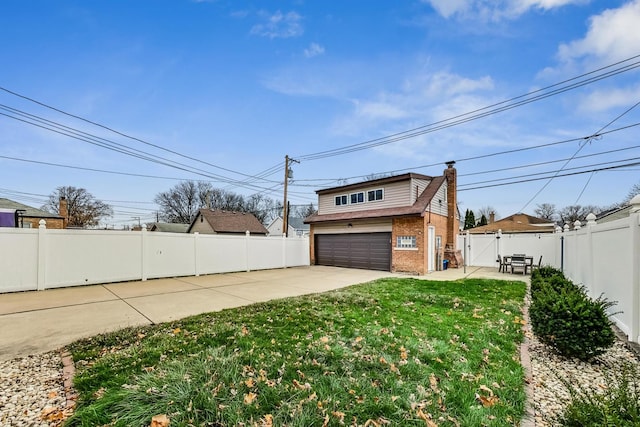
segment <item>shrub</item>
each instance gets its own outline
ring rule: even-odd
[[[607,300],[601,296],[596,299],[589,298],[584,288],[576,286],[566,279],[553,278],[548,282],[541,282],[532,299],[530,310],[530,316],[533,331],[540,341],[548,345],[565,357],[574,357],[584,360],[589,360],[605,352],[616,340],[606,310],[615,304]]]
[[[636,366],[625,362],[620,369],[605,375],[605,389],[597,391],[583,387],[576,387],[567,381],[563,381],[564,385],[568,389],[571,399],[566,409],[556,420],[557,425],[568,427],[631,426],[640,425],[640,371]]]
[[[556,280],[560,279],[565,280],[564,275],[561,270],[559,270],[550,266],[544,266],[540,268],[533,271],[531,275],[531,289],[533,293],[539,288],[541,283],[547,282],[551,280]]]

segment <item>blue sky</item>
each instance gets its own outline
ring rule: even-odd
[[[640,178],[638,165],[508,185],[498,184],[637,163],[640,156],[640,105],[639,59],[640,51],[640,0],[553,0],[259,1],[119,0],[73,1],[5,0],[0,18],[1,49],[0,94],[0,195],[38,207],[58,185],[82,187],[114,206],[116,215],[105,223],[115,227],[154,219],[153,197],[184,179],[205,179],[217,187],[247,195],[258,192],[281,200],[285,154],[297,160],[288,200],[297,205],[316,201],[315,190],[360,181],[367,175],[410,171],[436,176],[442,174],[447,160],[457,160],[460,210],[494,207],[501,218],[519,211],[532,213],[538,203],[554,203],[558,208],[574,204],[603,206],[621,201]],[[20,121],[43,119],[106,139],[111,143],[183,164],[178,169],[119,153]],[[552,95],[550,89],[566,89],[572,78],[600,69],[584,78],[616,70],[617,74]],[[516,98],[531,92],[548,97],[503,111],[484,108],[511,99],[525,101],[534,96]],[[314,154],[380,139],[383,144],[343,154],[337,151],[316,160]],[[417,128],[430,132],[391,142],[386,137]],[[468,119],[474,110],[486,116],[436,130],[432,123],[452,125],[451,118]],[[69,115],[74,115],[120,132],[115,133]],[[82,170],[77,167],[124,173],[128,175]],[[603,129],[606,134],[597,138],[583,139]],[[65,168],[32,162],[43,162],[75,167]]]

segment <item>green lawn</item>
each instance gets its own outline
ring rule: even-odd
[[[167,414],[173,426],[336,426],[343,425],[490,426],[519,425],[525,401],[523,368],[519,365],[518,346],[522,339],[521,309],[525,292],[525,283],[490,280],[467,280],[444,282],[394,278],[349,287],[338,291],[274,301],[187,318],[180,321],[148,327],[132,328],[80,341],[69,346],[76,364],[75,386],[81,395],[76,412],[66,426],[149,426],[153,415]]]

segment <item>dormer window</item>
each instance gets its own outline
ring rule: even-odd
[[[375,190],[371,190],[367,192],[367,201],[371,202],[372,201],[376,201],[383,200],[383,189],[377,189]]]
[[[335,204],[336,206],[347,205],[348,201],[347,202],[347,197],[346,195],[342,195],[340,196],[336,196],[335,199]]]
[[[350,194],[350,203],[353,204],[364,203],[364,192],[357,192],[359,193],[354,193]]]

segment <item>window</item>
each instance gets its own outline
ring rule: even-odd
[[[340,196],[336,196],[335,199],[335,204],[336,206],[345,205],[347,204],[347,197],[346,195],[342,195]]]
[[[417,248],[416,237],[417,236],[396,236],[396,248]]]
[[[367,199],[369,202],[383,200],[383,190],[381,189],[378,189],[374,190],[368,191],[367,195]]]
[[[362,192],[358,192],[360,193],[354,193],[350,195],[350,200],[352,205],[353,204],[364,203],[364,193]]]

